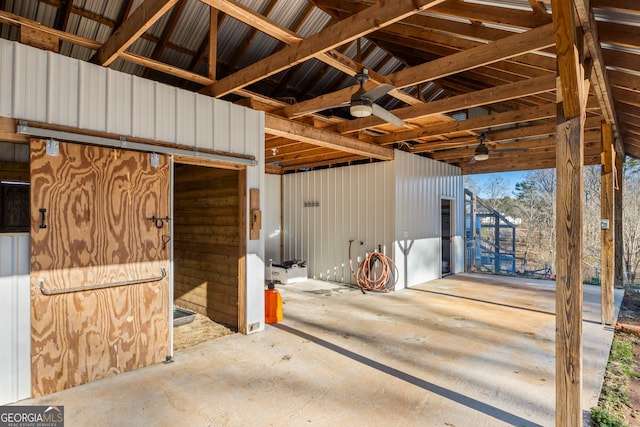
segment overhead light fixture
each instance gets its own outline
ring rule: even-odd
[[[476,147],[475,152],[474,159],[477,161],[483,161],[488,159],[489,158],[489,154],[487,146],[482,143],[481,143]]]
[[[365,98],[360,98],[356,99],[352,99],[350,106],[350,114],[355,117],[367,117],[371,115],[373,110],[372,102]]]

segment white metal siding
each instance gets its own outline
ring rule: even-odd
[[[107,68],[97,69],[90,64],[80,61],[79,66],[78,95],[79,99],[78,104],[85,107],[78,110],[77,117],[78,128],[93,129],[103,131],[107,129],[106,119],[107,115]],[[76,102],[70,104],[76,106]]]
[[[0,43],[3,49],[10,49],[12,44],[15,45],[13,64],[14,62],[13,83],[13,104],[12,113],[8,116],[22,119],[46,122],[47,116],[47,92],[46,88],[47,84],[47,52],[3,40]]]
[[[448,164],[396,150],[395,154],[396,172],[396,221],[394,255],[399,271],[400,278],[398,287],[410,286],[441,277],[441,251],[440,207],[442,198],[454,200],[455,218],[452,240],[454,247],[453,272],[460,272],[463,268],[462,249],[461,244],[464,227],[463,179],[459,168]],[[406,264],[401,249],[410,247]]]
[[[31,365],[30,344],[30,325],[29,234],[0,234],[0,341],[2,345],[0,349],[0,404],[6,404],[30,397],[31,393],[30,376]]]
[[[47,59],[48,63],[47,97],[41,101],[47,100],[47,123],[61,123],[63,122],[69,126],[78,127],[78,112],[77,107],[78,101],[79,61],[67,61],[66,57],[52,53],[48,53]]]
[[[140,117],[133,114],[133,84],[134,76],[109,69],[107,69],[106,74],[107,101],[106,106],[106,117],[101,118],[106,129],[115,134],[124,135],[132,135],[137,136],[132,129],[132,124],[134,120],[140,120]]]
[[[247,134],[249,128],[263,128],[263,113],[254,114],[253,110],[210,97],[193,93],[75,59],[0,38],[0,115],[8,117],[111,133],[125,137],[137,137],[194,147],[206,148],[226,152],[259,156],[259,145],[250,143],[252,137]]]
[[[263,229],[265,233],[265,263],[271,260],[275,263],[283,262],[280,258],[281,226],[281,175],[265,175],[265,186],[266,200],[263,212]]]
[[[355,267],[358,258],[380,246],[387,250],[389,256],[394,236],[394,178],[395,170],[393,161],[379,163],[284,175],[284,260],[303,260],[307,262],[309,277],[324,280],[352,282],[349,269],[349,240],[353,240],[351,257]]]
[[[10,117],[12,113],[13,95],[13,75],[14,57],[13,46],[5,46],[0,49],[0,116]]]
[[[264,226],[260,232],[260,240],[249,240],[250,222],[247,221],[246,235],[247,247],[247,311],[246,315],[248,328],[247,332],[256,332],[264,329],[264,284],[265,262],[265,233]],[[247,191],[246,200],[246,212],[249,212],[249,189],[260,189],[260,206],[263,210],[266,201],[264,164],[265,159],[264,122],[264,114],[259,111],[243,108],[244,115],[243,140],[233,140],[234,147],[239,143],[243,143],[247,149],[253,150],[259,166],[253,167],[247,167],[246,172]],[[247,126],[246,123],[255,123],[255,126]],[[259,325],[251,330],[253,324]],[[234,114],[240,111],[235,109]]]
[[[196,141],[195,136],[196,123],[195,118],[196,105],[195,102],[195,92],[176,91],[176,129],[177,133],[176,138],[177,141]]]
[[[177,100],[176,93],[178,89],[174,87],[167,86],[162,84],[155,84],[155,102],[156,106],[162,106],[162,108],[155,108],[155,135],[153,139],[163,141],[175,141],[177,132],[176,119],[176,106]]]

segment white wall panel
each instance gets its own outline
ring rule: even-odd
[[[396,219],[394,257],[399,269],[400,279],[398,287],[410,286],[440,277],[441,273],[441,217],[440,207],[442,198],[453,200],[454,208],[454,230],[452,238],[453,249],[452,266],[454,272],[462,271],[464,266],[461,258],[464,214],[463,191],[463,179],[459,168],[448,164],[396,150],[395,159],[397,173],[396,180]],[[410,248],[406,257],[406,264],[403,249]]]
[[[30,253],[29,244],[29,234],[25,233],[18,234],[0,234],[0,300],[0,349],[0,404],[4,404],[30,397],[31,388],[30,381],[31,358],[30,351],[30,291],[29,268]]]
[[[132,112],[133,104],[133,91],[132,86],[134,77],[128,74],[121,73],[107,68],[107,100],[106,104],[107,112],[107,117],[106,122],[108,131],[117,135],[130,136],[136,136],[133,129],[133,116]]]
[[[224,102],[213,102],[213,118],[212,122],[213,128],[213,149],[220,150],[224,149],[219,147],[227,147],[232,137],[232,135],[230,128],[231,124],[230,113],[231,104]]]
[[[275,263],[279,263],[282,261],[280,256],[281,230],[281,176],[268,174],[265,177],[265,205],[263,211],[263,228],[265,235],[265,262],[269,262],[270,258]]]
[[[252,114],[253,110],[210,97],[203,96],[82,61],[2,39],[0,45],[0,116],[105,132],[126,137],[134,137],[218,150],[224,152],[252,155],[257,158],[258,145],[249,143],[248,129],[261,126],[260,114]]]
[[[155,139],[155,129],[156,125],[155,120],[156,94],[155,87],[157,83],[152,81],[134,76],[132,79],[132,134],[139,137],[150,139]]]
[[[196,127],[196,115],[195,92],[176,91],[176,143],[186,145],[192,145],[196,139],[195,133]]]
[[[46,122],[47,116],[47,76],[48,68],[47,63],[48,55],[46,51],[29,47],[25,45],[15,44],[14,55],[13,106],[13,117],[28,120]]]
[[[154,140],[176,142],[176,106],[177,100],[176,96],[177,88],[166,85],[157,83],[155,85],[155,97],[153,105],[155,108],[155,131]]]
[[[247,145],[248,142],[245,133],[247,129],[246,124],[246,119],[245,115],[250,111],[248,109],[234,104],[227,104],[229,107],[229,126],[228,130],[229,134],[228,137],[216,139],[216,150],[229,151],[232,144],[242,144],[242,150],[245,151],[249,149]]]
[[[107,127],[107,68],[98,69],[85,62],[79,62],[79,69],[78,92],[79,99],[78,112],[78,128],[106,131]]]
[[[264,284],[265,262],[265,232],[264,228],[260,231],[260,240],[249,240],[249,234],[250,228],[249,221],[247,221],[246,235],[247,249],[247,325],[258,324],[257,328],[245,332],[256,332],[264,329]],[[249,189],[260,189],[260,207],[264,208],[266,201],[264,164],[265,160],[264,153],[265,148],[264,133],[264,113],[260,111],[245,109],[245,121],[243,125],[245,139],[244,143],[253,150],[259,166],[246,168],[247,185],[246,208],[249,213]]]
[[[214,103],[210,102],[210,98],[199,94],[195,94],[195,146],[199,148],[213,149],[214,131],[214,127],[213,125],[215,120],[214,111]]]
[[[307,262],[310,277],[325,280],[352,282],[349,270],[349,240],[354,240],[352,247],[352,258],[355,266],[358,257],[362,258],[380,245],[390,254],[394,236],[394,191],[394,162],[382,162],[378,163],[284,175],[284,222],[283,227],[285,260],[303,260]]]
[[[46,99],[48,112],[47,117],[47,122],[74,127],[78,127],[78,119],[79,95],[78,91],[79,73],[79,61],[69,61],[66,57],[48,51],[48,78],[47,87],[48,91]]]
[[[0,116],[12,117],[13,105],[13,83],[14,77],[13,72],[14,60],[14,45],[4,39],[0,39]]]

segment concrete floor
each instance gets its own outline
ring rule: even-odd
[[[554,282],[465,274],[441,279],[389,294],[367,294],[335,284],[316,281],[280,286],[286,320],[252,336],[231,335],[176,353],[174,363],[157,365],[18,404],[64,405],[66,426],[184,426],[477,426],[555,426],[554,343]],[[597,400],[613,331],[600,325],[600,288],[585,285],[583,335],[583,407],[586,412]],[[622,291],[616,291],[616,314],[622,298]]]

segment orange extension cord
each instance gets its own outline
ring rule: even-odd
[[[350,258],[350,268],[358,286],[364,291],[388,292],[394,289],[398,279],[398,270],[393,260],[382,253],[373,251],[369,254],[358,267],[357,271],[354,273]],[[351,243],[350,241],[349,253],[351,248]]]

